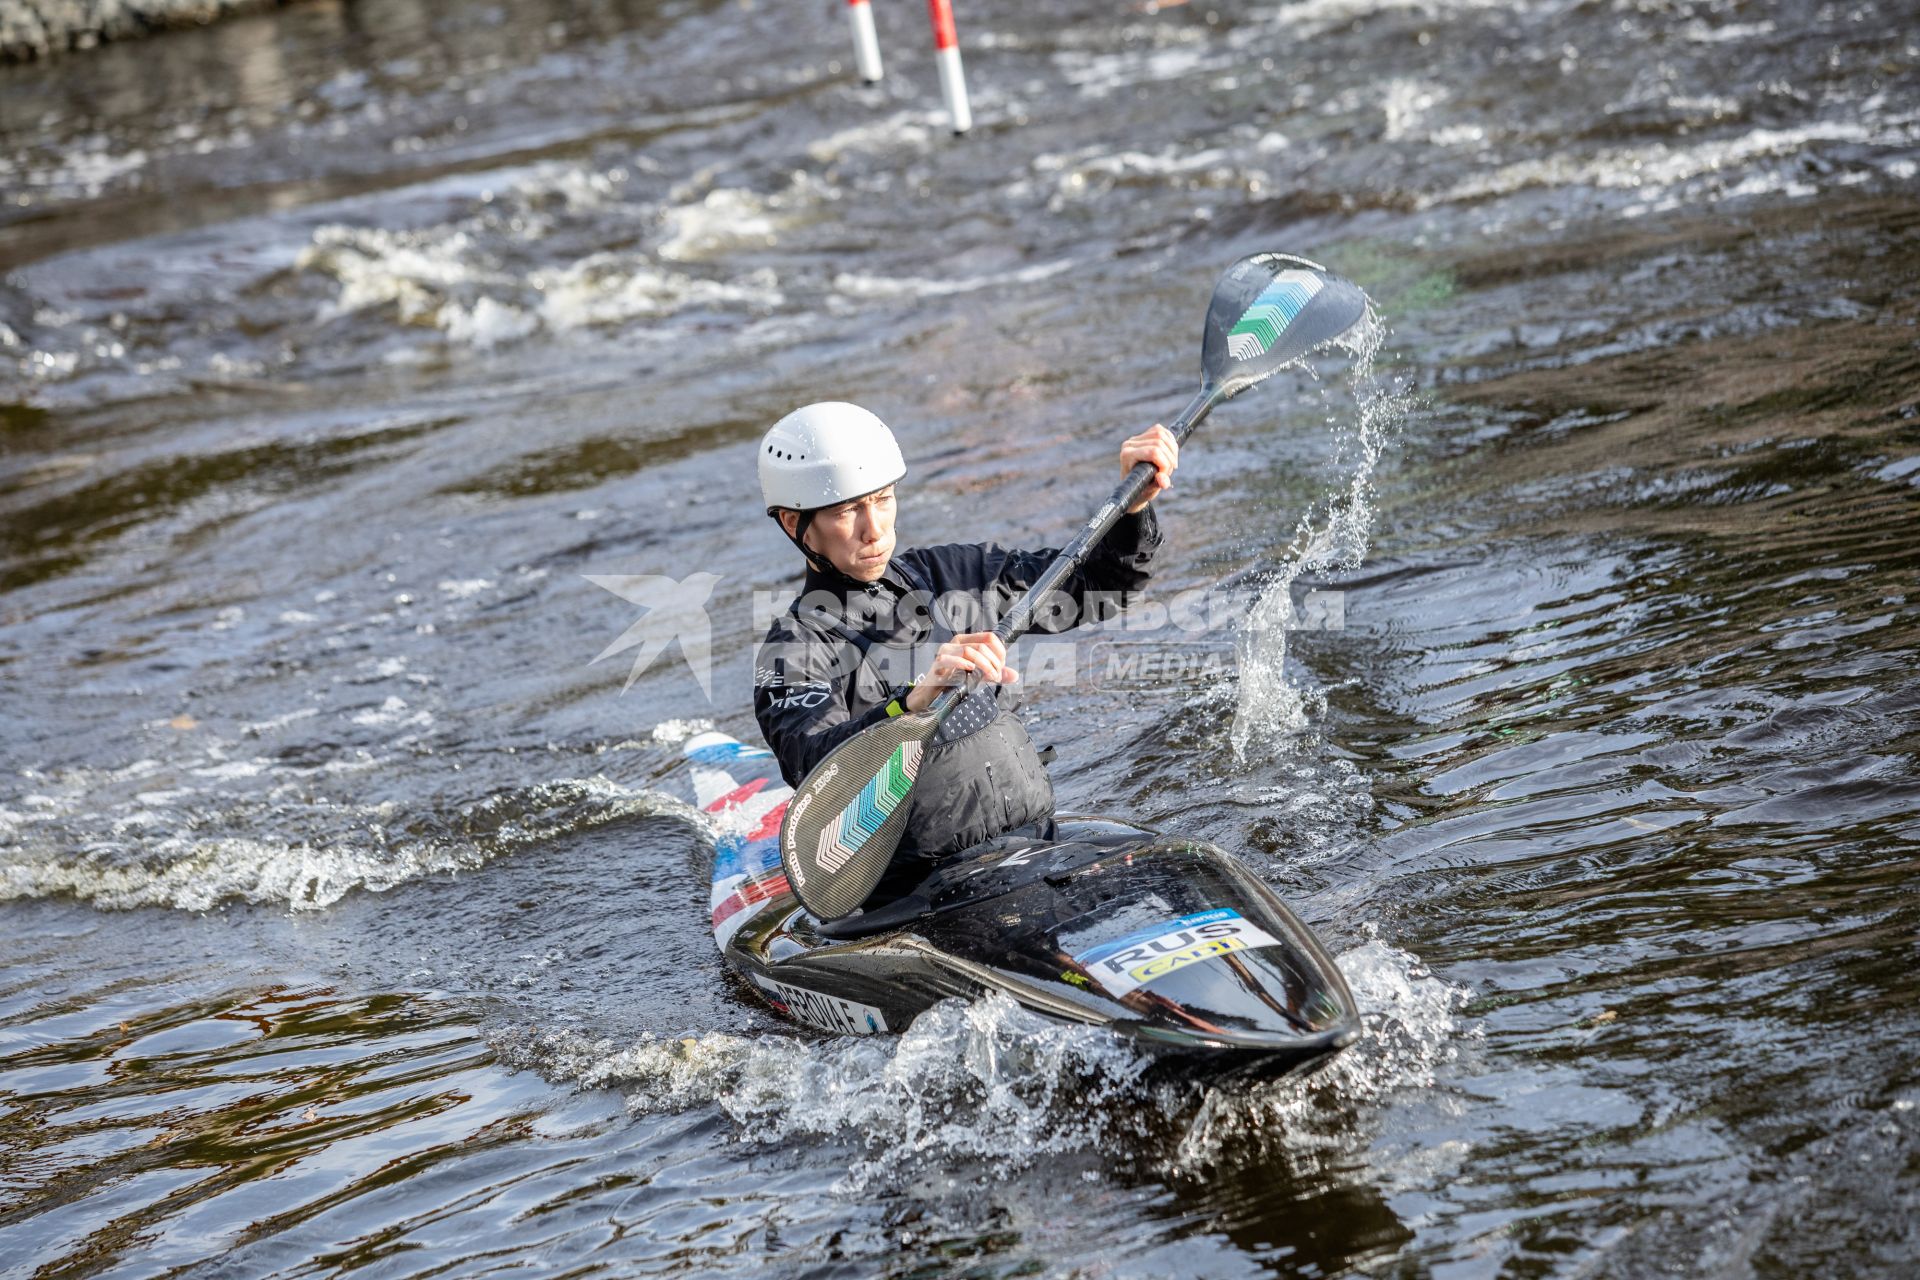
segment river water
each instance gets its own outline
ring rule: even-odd
[[[1920,688],[1920,25],[1911,6],[1664,0],[1309,0],[1288,4],[966,0],[959,15],[978,125],[948,137],[918,6],[877,5],[890,78],[857,87],[838,5],[621,0],[312,2],[0,76],[0,1274],[195,1275],[1310,1276],[1911,1275],[1920,1251],[1920,905]],[[1097,1033],[1052,1028],[999,1001],[941,1006],[898,1038],[842,1041],[785,1027],[722,969],[703,918],[709,837],[677,790],[676,745],[702,723],[756,740],[745,697],[757,619],[797,566],[757,506],[750,446],[773,417],[812,398],[857,399],[894,424],[910,460],[902,537],[1058,544],[1111,486],[1113,445],[1187,399],[1210,283],[1237,255],[1269,247],[1321,259],[1367,288],[1382,325],[1370,369],[1337,353],[1225,406],[1195,435],[1162,513],[1169,539],[1150,601],[1031,680],[1024,711],[1067,809],[1129,815],[1237,849],[1322,933],[1367,1011],[1364,1041],[1304,1082],[1170,1082]],[[593,662],[639,614],[587,575],[713,575],[711,698],[674,648],[628,683],[630,653]],[[1233,606],[1207,628],[1168,602],[1196,592]]]

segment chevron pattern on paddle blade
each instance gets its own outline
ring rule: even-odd
[[[912,789],[924,748],[921,742],[909,741],[899,745],[889,757],[884,767],[867,783],[835,822],[822,831],[815,860],[828,874],[837,873],[881,827]]]
[[[1244,360],[1263,354],[1272,348],[1286,328],[1322,287],[1322,279],[1313,273],[1297,270],[1287,270],[1274,277],[1228,333],[1228,353],[1233,360]]]

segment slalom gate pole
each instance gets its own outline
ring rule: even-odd
[[[848,0],[848,13],[854,41],[858,74],[863,82],[870,85],[879,82],[884,75],[874,21],[869,0]]]
[[[950,0],[928,0],[942,93],[950,115],[953,132],[957,135],[966,133],[971,127],[972,119],[955,25]]]

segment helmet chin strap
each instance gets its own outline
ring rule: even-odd
[[[775,515],[776,523],[802,553],[809,566],[823,575],[851,583],[855,581],[825,557],[805,544],[804,535],[817,512],[810,510],[798,511],[798,518],[794,530],[788,534],[785,522]]]

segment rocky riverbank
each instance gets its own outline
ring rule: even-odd
[[[131,38],[173,28],[206,24],[238,12],[274,7],[285,0],[0,0],[0,63],[29,61],[63,52],[90,48],[105,41]]]

